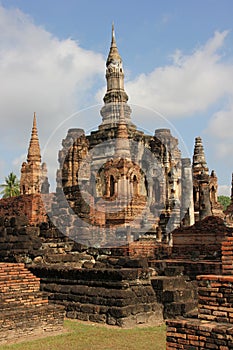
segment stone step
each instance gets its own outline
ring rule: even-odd
[[[0,296],[9,292],[13,292],[12,293],[26,290],[31,292],[38,291],[40,287],[40,279],[35,276],[28,270],[24,266],[24,264],[8,264],[0,263]]]
[[[36,282],[31,282],[29,286],[29,283],[27,282],[23,283],[17,283],[13,284],[11,283],[8,287],[7,282],[5,285],[1,286],[0,287],[0,295],[3,294],[7,293],[12,291],[12,293],[16,292],[22,292],[26,289],[32,293],[38,291],[40,287],[40,284]]]
[[[169,266],[165,267],[164,274],[166,276],[182,276],[184,273],[184,266],[180,266],[176,265],[178,266]]]
[[[15,276],[19,276],[21,278],[25,276],[29,276],[30,274],[30,272],[29,272],[24,269],[11,269],[9,268],[4,270],[0,270],[0,280],[11,279]]]
[[[188,289],[188,284],[186,281],[185,277],[181,276],[156,276],[151,278],[151,282],[154,290],[156,291],[160,290],[164,291],[171,290],[169,291],[178,290]]]
[[[47,256],[46,257],[46,262],[49,263],[56,263],[79,262],[82,258],[83,257],[79,254],[71,254],[73,253],[61,254],[62,253],[52,254],[52,253]]]
[[[170,319],[182,316],[196,309],[197,305],[197,302],[193,301],[189,301],[184,303],[180,302],[175,302],[167,304],[164,305],[164,318],[166,319],[170,318]]]
[[[53,240],[50,242],[43,242],[42,245],[41,250],[48,250],[52,252],[59,253],[66,253],[71,251],[73,247],[74,243],[73,241],[57,242]]]
[[[194,293],[192,289],[190,288],[186,288],[188,289],[178,290],[171,290],[157,291],[156,293],[158,302],[164,303],[179,302],[185,302],[188,300],[192,300],[194,297]]]

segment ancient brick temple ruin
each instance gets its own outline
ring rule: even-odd
[[[59,154],[60,167],[57,174],[57,200],[53,207],[57,209],[50,213],[54,219],[58,215],[60,227],[64,227],[68,219],[64,214],[64,207],[59,204],[67,200],[72,211],[78,216],[79,236],[74,237],[74,230],[66,231],[67,235],[87,245],[103,246],[122,245],[126,240],[131,241],[150,231],[156,235],[161,231],[163,240],[172,242],[171,231],[180,225],[189,226],[195,222],[215,213],[217,209],[221,213],[221,208],[217,202],[217,177],[213,171],[210,176],[206,162],[201,137],[196,137],[193,160],[193,166],[188,158],[182,159],[178,144],[178,140],[172,136],[169,129],[157,129],[152,137],[138,130],[131,120],[131,109],[128,103],[128,96],[124,89],[124,73],[122,60],[117,47],[113,28],[111,45],[106,64],[107,91],[104,97],[104,105],[101,110],[102,121],[97,130],[88,135],[81,129],[70,129],[62,143],[63,147]],[[69,218],[73,223],[75,218],[69,214]],[[63,217],[64,225],[61,223]]]
[[[131,120],[131,110],[124,87],[124,73],[122,60],[117,47],[113,28],[111,45],[106,64],[107,89],[101,111],[102,121],[97,130],[86,135],[83,129],[70,129],[62,143],[62,148],[59,152],[59,168],[57,172],[57,187],[55,193],[49,193],[46,165],[42,164],[35,114],[27,159],[21,168],[20,196],[0,200],[0,261],[5,264],[16,263],[19,275],[24,263],[33,274],[41,279],[40,289],[47,294],[50,303],[64,306],[67,317],[124,327],[162,323],[166,319],[171,318],[168,324],[168,349],[199,349],[193,342],[199,341],[203,331],[207,337],[203,344],[211,343],[204,328],[202,320],[218,322],[215,334],[218,340],[221,329],[227,329],[228,337],[222,348],[213,343],[213,349],[229,349],[232,335],[229,325],[232,321],[230,308],[231,278],[225,275],[232,273],[232,211],[230,207],[225,218],[217,199],[218,186],[215,171],[209,173],[201,137],[195,139],[193,160],[182,158],[177,139],[173,137],[169,129],[156,129],[153,136],[138,130]],[[190,317],[197,316],[198,303],[200,317],[191,322]],[[0,302],[6,307],[3,297]],[[181,348],[183,343],[190,347]],[[184,320],[179,317],[189,317]]]
[[[70,129],[62,144],[63,148],[59,152],[59,168],[57,172],[57,188],[55,194],[49,194],[49,186],[46,163],[41,163],[41,155],[35,113],[34,114],[32,133],[28,150],[27,161],[22,164],[20,184],[20,197],[6,200],[0,202],[0,214],[16,215],[19,213],[27,216],[31,225],[47,221],[47,213],[52,222],[66,235],[82,244],[94,246],[118,246],[135,240],[149,233],[160,240],[172,244],[172,231],[176,228],[182,226],[188,227],[210,215],[223,216],[222,209],[217,200],[217,178],[214,171],[209,174],[201,138],[197,137],[195,141],[193,160],[182,158],[177,139],[173,137],[169,129],[156,129],[153,137],[138,130],[131,120],[131,110],[124,87],[124,73],[122,61],[117,46],[113,27],[111,45],[106,65],[107,90],[104,97],[104,105],[101,110],[102,121],[97,130],[88,135],[81,129]]]

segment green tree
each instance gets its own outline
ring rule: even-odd
[[[218,202],[223,206],[223,210],[226,210],[227,208],[231,203],[231,198],[227,196],[221,195],[219,196],[218,197]]]
[[[0,185],[0,188],[2,188],[2,190],[0,193],[4,199],[5,198],[17,196],[20,194],[20,185],[19,180],[18,180],[16,175],[12,172],[6,177],[5,178],[5,183]]]

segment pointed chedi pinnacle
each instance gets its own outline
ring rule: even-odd
[[[114,22],[112,24],[112,46],[114,46],[114,43],[116,47],[115,35]]]
[[[193,157],[193,169],[197,170],[195,171],[199,170],[200,173],[203,173],[208,174],[209,171],[205,157],[205,155],[201,137],[196,137],[195,140],[194,152]]]
[[[28,163],[35,162],[41,162],[41,155],[39,141],[37,129],[36,113],[34,112],[33,124],[30,142],[29,146],[28,151],[27,159]]]
[[[100,112],[102,118],[102,122],[98,129],[105,129],[115,127],[117,127],[119,123],[120,113],[120,104],[124,102],[124,117],[127,124],[129,127],[136,129],[134,125],[131,120],[131,109],[128,104],[127,106],[128,96],[124,88],[124,72],[123,67],[122,60],[117,47],[115,36],[114,25],[112,25],[112,37],[110,49],[106,63],[106,72],[107,90],[103,98],[104,104]]]
[[[120,54],[119,54],[117,46],[115,37],[115,33],[114,24],[112,24],[112,36],[111,45],[109,53],[106,64],[107,68],[108,66],[111,62],[118,62],[122,63],[122,60]]]

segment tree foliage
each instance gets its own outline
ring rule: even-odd
[[[4,199],[5,198],[17,196],[20,194],[20,185],[19,180],[18,180],[16,175],[12,172],[6,177],[5,178],[5,183],[0,185],[0,187],[2,190],[0,193]]]
[[[223,210],[226,210],[228,206],[229,206],[231,202],[231,198],[227,196],[221,195],[219,196],[218,197],[218,202],[223,206]]]

